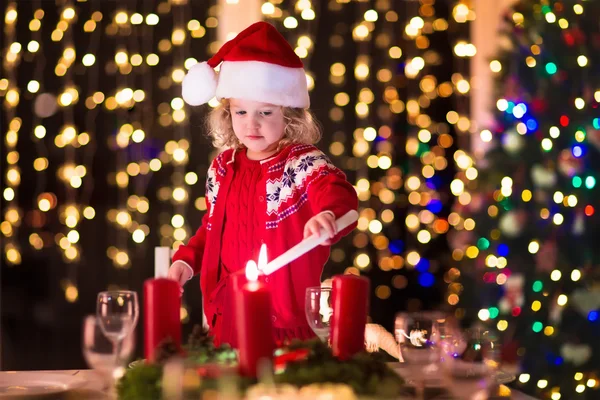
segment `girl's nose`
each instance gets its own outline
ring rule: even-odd
[[[257,118],[253,116],[251,116],[248,121],[248,124],[250,128],[259,128],[260,126],[259,122]]]

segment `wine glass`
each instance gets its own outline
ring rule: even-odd
[[[498,338],[495,331],[481,327],[475,327],[465,331],[460,337],[451,338],[444,347],[447,356],[443,364],[444,375],[449,382],[450,391],[456,396],[471,396],[476,393],[486,394],[494,383],[494,375],[498,368],[500,356],[500,348]]]
[[[323,342],[327,342],[330,334],[330,323],[333,312],[333,309],[331,305],[331,287],[309,287],[306,289],[305,304],[305,314],[309,325],[313,331]]]
[[[114,355],[114,344],[104,334],[100,321],[96,315],[88,315],[83,319],[82,334],[82,348],[84,357],[89,367],[93,369],[99,374],[106,385],[106,387],[110,387],[112,380],[113,382],[115,371],[123,365],[116,365],[116,359]],[[119,360],[128,360],[132,355],[135,348],[135,335],[131,334],[124,338],[119,355]]]
[[[434,312],[421,312],[409,313],[403,312],[397,314],[395,321],[395,335],[400,347],[402,356],[407,364],[411,366],[411,375],[408,380],[415,387],[417,398],[424,399],[425,386],[442,386],[437,373],[440,356],[440,348],[439,343],[445,327],[445,317],[442,313]]]
[[[99,321],[102,332],[113,343],[113,350],[114,364],[119,367],[128,360],[121,360],[121,349],[124,339],[133,332],[138,320],[139,310],[139,306],[137,293],[133,291],[122,290],[116,291],[107,291],[98,293],[96,315]],[[118,380],[118,375],[114,378]]]

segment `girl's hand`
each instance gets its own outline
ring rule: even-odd
[[[180,295],[182,295],[184,290],[183,291],[183,286],[192,276],[192,272],[190,267],[186,263],[179,261],[175,261],[169,268],[167,277],[179,283],[180,287]]]
[[[335,217],[332,212],[327,211],[318,214],[313,217],[305,223],[304,232],[304,239],[305,239],[315,234],[320,235],[321,229],[324,229],[326,234],[329,235],[329,239],[321,244],[325,246],[331,245],[331,240],[337,233],[335,222]]]

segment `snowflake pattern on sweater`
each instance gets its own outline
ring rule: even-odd
[[[307,145],[295,145],[287,158],[269,167],[267,172],[269,177],[266,181],[267,221],[266,228],[271,229],[276,228],[281,221],[298,211],[308,200],[308,188],[315,179],[338,171],[325,154],[313,146]],[[222,152],[212,164],[207,173],[206,193],[207,199],[211,207],[209,211],[209,219],[212,215],[220,186],[219,179],[225,175],[224,158]],[[232,162],[236,152],[232,152],[232,159],[226,163]],[[210,229],[210,224],[206,227]]]
[[[217,179],[216,174],[216,168],[211,168],[207,171],[206,190],[206,195],[207,199],[211,206],[209,212],[209,218],[212,217],[220,185]]]
[[[275,215],[280,213],[281,205],[290,199],[299,191],[305,190],[308,182],[308,178],[315,173],[324,168],[332,166],[322,152],[317,150],[303,154],[298,157],[293,157],[287,160],[283,168],[284,172],[280,178],[272,179],[267,180],[266,190],[267,196],[267,215]]]

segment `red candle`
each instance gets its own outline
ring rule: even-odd
[[[246,268],[246,274],[248,281],[241,289],[235,299],[236,326],[239,355],[239,363],[240,373],[245,376],[252,377],[257,377],[257,368],[261,360],[272,360],[273,352],[275,347],[273,338],[271,314],[271,298],[269,290],[265,284],[257,280],[258,270],[255,262],[250,261]]]
[[[353,275],[338,275],[333,278],[332,285],[332,303],[333,313],[331,321],[331,343],[333,355],[344,361],[357,353],[364,350],[364,335],[369,305],[369,281],[367,278]]]
[[[234,313],[228,324],[223,324],[223,330],[227,325],[231,330],[229,336],[228,334],[230,346],[237,349],[238,347],[238,343],[236,323],[236,316],[235,309],[237,306],[237,302],[236,298],[241,295],[240,294],[244,285],[248,282],[244,272],[246,272],[242,270],[234,273],[229,276],[228,293],[229,298],[231,303],[231,309],[234,310]],[[224,332],[221,334],[224,335]]]
[[[144,352],[146,360],[154,363],[156,356],[156,348],[162,341],[170,337],[178,348],[180,348],[181,340],[180,305],[180,294],[179,285],[176,281],[165,278],[147,279],[144,284]]]

